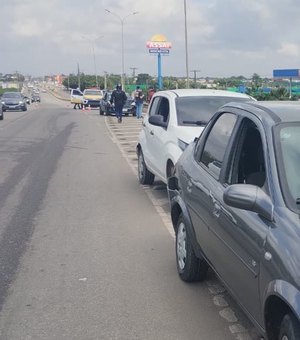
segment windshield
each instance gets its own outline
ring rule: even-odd
[[[280,180],[283,193],[286,200],[287,205],[293,208],[300,209],[300,178],[299,174],[300,164],[300,123],[290,123],[288,124],[282,124],[277,127],[276,131],[275,140],[279,141],[279,147],[275,149],[277,153],[278,164],[278,168],[280,175]],[[299,203],[297,205],[297,199]]]
[[[252,99],[247,97],[245,98],[240,98],[232,96],[223,96],[225,97],[217,96],[198,96],[200,97],[193,96],[188,97],[179,97],[175,99],[176,106],[178,125],[193,125],[193,122],[200,121],[207,123],[211,116],[216,112],[218,108],[227,103],[232,102],[248,101]]]
[[[23,96],[19,93],[12,92],[10,93],[4,93],[2,96],[2,98],[19,98]]]

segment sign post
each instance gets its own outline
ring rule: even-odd
[[[153,36],[150,41],[147,42],[147,47],[151,55],[157,55],[157,59],[158,77],[158,89],[162,89],[163,87],[162,72],[161,57],[162,55],[166,56],[169,55],[172,46],[171,42],[168,42],[165,36],[159,34]]]
[[[292,79],[294,78],[299,79],[300,77],[300,70],[298,69],[277,69],[273,70],[273,77],[275,78],[284,79],[289,79],[289,98],[292,98]]]

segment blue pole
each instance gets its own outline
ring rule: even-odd
[[[162,79],[161,64],[161,54],[162,53],[158,52],[158,88],[161,89],[162,89]]]

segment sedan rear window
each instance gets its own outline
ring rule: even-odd
[[[177,116],[178,125],[182,126],[200,124],[198,122],[207,123],[212,116],[219,108],[227,103],[232,102],[243,102],[251,100],[250,98],[242,98],[226,96],[198,96],[200,97],[192,96],[187,97],[180,97],[176,98],[175,102],[176,106]]]

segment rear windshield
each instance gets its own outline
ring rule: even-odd
[[[85,95],[102,95],[102,92],[101,91],[91,90],[87,90],[86,92],[85,90]]]
[[[180,97],[176,98],[175,102],[176,106],[177,116],[178,125],[193,125],[192,122],[199,121],[207,123],[211,117],[218,109],[218,108],[227,103],[232,102],[250,101],[250,98],[242,98],[227,96],[221,97],[223,96],[202,96],[196,97],[190,96],[192,97]]]

